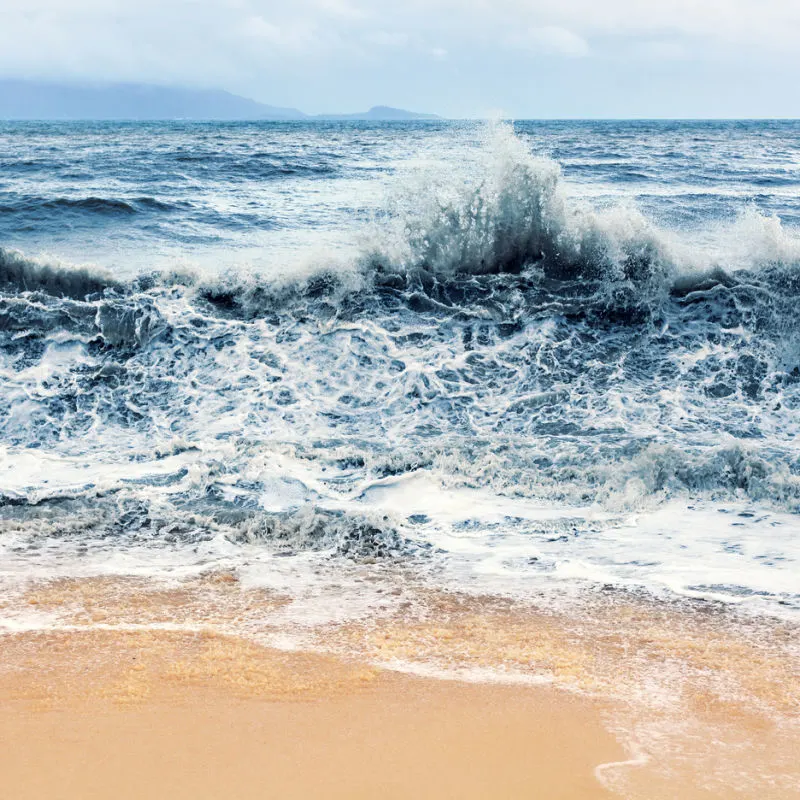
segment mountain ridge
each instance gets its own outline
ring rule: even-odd
[[[383,105],[371,107],[367,112],[348,114],[339,114],[315,115],[310,119],[329,120],[379,120],[383,121],[400,120],[437,120],[442,118],[437,115],[406,111],[406,110]]]
[[[349,114],[325,114],[309,115],[296,108],[273,106],[222,90],[185,88],[132,83],[97,85],[36,81],[21,79],[0,79],[0,120],[96,121],[113,120],[139,121],[154,120],[262,121],[432,120],[441,119],[435,115],[418,113],[382,105],[374,106],[367,111]]]

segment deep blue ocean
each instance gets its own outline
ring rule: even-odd
[[[800,123],[794,122],[609,122],[249,124],[153,123],[0,123],[0,570],[11,583],[32,570],[86,570],[87,559],[170,558],[172,563],[253,557],[254,547],[285,573],[311,558],[395,560],[452,585],[508,594],[592,592],[602,587],[739,604],[756,614],[796,615],[800,609],[800,338]]]

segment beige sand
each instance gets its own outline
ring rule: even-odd
[[[281,653],[216,635],[93,632],[9,637],[3,643],[5,667],[0,687],[0,797],[18,800],[90,800],[94,798],[232,798],[609,798],[592,774],[597,764],[624,758],[621,748],[602,728],[598,706],[543,688],[469,684],[408,677],[319,656]]]
[[[43,630],[0,637],[0,798],[181,797],[601,797],[609,787],[634,800],[775,799],[800,798],[800,664],[797,629],[787,623],[748,621],[713,605],[682,606],[604,595],[575,615],[495,598],[431,592],[389,575],[378,575],[386,587],[387,609],[372,618],[302,628],[308,646],[337,656],[286,653],[261,647],[254,640],[285,634],[290,598],[241,586],[234,574],[212,571],[198,578],[166,583],[122,576],[37,582],[0,602],[2,618]],[[369,666],[395,660],[446,670],[456,668],[528,679],[549,675],[554,687],[472,685],[411,678]],[[603,769],[604,788],[592,776],[597,765],[627,758],[619,742],[650,759],[644,766]]]

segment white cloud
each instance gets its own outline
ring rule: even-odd
[[[590,40],[593,52],[600,52],[603,38],[626,39],[647,49],[649,42],[670,42],[671,48],[691,52],[723,51],[734,59],[738,48],[766,53],[794,53],[800,38],[800,2],[796,0],[609,0],[558,0],[424,0],[292,0],[138,0],[134,3],[117,0],[4,0],[0,5],[0,70],[34,64],[60,72],[64,65],[95,64],[98,75],[107,74],[121,52],[131,59],[131,67],[155,58],[153,51],[161,48],[163,59],[179,65],[196,56],[193,66],[210,67],[220,60],[232,66],[244,59],[229,31],[238,30],[243,37],[259,36],[275,47],[293,51],[300,57],[305,53],[341,55],[352,44],[356,55],[364,45],[380,48],[411,40],[428,51],[469,52],[476,44],[499,53],[510,39],[542,51],[572,56],[588,55]],[[244,72],[255,65],[241,64]]]
[[[506,87],[522,97],[528,91],[524,76],[511,74],[509,45],[565,59],[564,70],[592,69],[603,60],[655,65],[657,61],[697,60],[720,65],[719,74],[728,74],[727,66],[748,68],[779,64],[796,77],[798,71],[797,44],[800,39],[800,0],[558,0],[360,0],[47,0],[0,0],[0,75],[145,81],[226,87],[288,104],[303,103],[297,88],[307,87],[312,102],[339,106],[339,95],[361,85],[381,103],[387,86],[402,86],[434,59],[445,60],[454,67],[419,79],[418,87],[447,102],[455,87],[465,95],[472,90],[476,108],[510,103],[495,93]],[[470,90],[465,76],[473,70],[477,79]],[[465,86],[446,86],[444,80],[463,80]],[[786,93],[794,93],[794,82],[786,77]]]
[[[589,55],[590,49],[586,40],[572,31],[562,27],[549,25],[540,27],[532,27],[520,34],[512,34],[509,38],[510,43],[518,46],[527,48],[537,53],[552,54],[570,57],[583,57]]]

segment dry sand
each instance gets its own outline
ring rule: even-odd
[[[610,798],[592,774],[596,765],[625,757],[620,747],[602,727],[599,706],[546,688],[472,684],[409,677],[321,656],[282,653],[223,636],[162,633],[89,632],[66,634],[27,634],[6,639],[3,648],[5,667],[0,685],[0,797],[18,800],[87,800],[98,798],[363,798]]]

